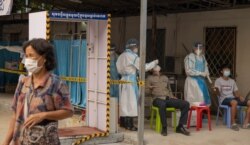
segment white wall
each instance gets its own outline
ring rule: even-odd
[[[250,9],[233,9],[235,10],[213,11],[203,12],[189,13],[173,14],[165,16],[158,16],[158,23],[157,28],[166,28],[167,31],[166,36],[166,51],[166,55],[172,56],[172,55],[176,56],[176,73],[181,74],[183,69],[183,59],[186,53],[182,46],[183,42],[188,48],[192,48],[193,41],[199,41],[204,42],[204,36],[203,32],[205,27],[232,26],[237,26],[236,59],[236,64],[237,82],[241,92],[244,96],[250,89],[250,76],[248,75],[250,71],[250,65],[247,63],[250,62],[250,47],[249,49],[250,41]],[[139,17],[128,17],[126,23],[126,40],[132,37],[139,38]],[[119,20],[122,18],[112,18],[112,42],[118,45],[119,41],[120,34],[119,27]],[[148,17],[148,28],[151,28],[151,17]]]
[[[123,19],[126,19],[125,36],[125,44],[127,40],[131,38],[135,38],[139,40],[140,22],[140,17],[134,16],[136,17],[118,18],[114,18],[112,19],[111,32],[112,33],[111,35],[112,43],[116,44],[118,46],[123,47],[125,46],[120,46],[120,45],[121,31],[122,28],[121,23]],[[167,29],[165,39],[166,37],[166,45],[167,43],[166,51],[165,51],[167,56],[174,56],[175,54],[175,48],[176,43],[172,43],[171,41],[175,41],[176,40],[175,33],[175,26],[176,28],[175,20],[175,16],[173,15],[169,15],[171,16],[158,16],[157,19],[157,28],[162,29]],[[147,28],[150,29],[152,28],[152,17],[150,16],[148,17]]]
[[[217,11],[209,12],[195,13],[177,14],[177,35],[178,33],[177,42],[177,55],[183,55],[183,52],[181,48],[182,41],[190,47],[193,42],[197,40],[204,42],[204,38],[203,31],[205,27],[214,26],[212,27],[221,26],[237,26],[236,51],[236,66],[237,82],[240,89],[243,95],[244,95],[249,91],[250,87],[249,88],[250,82],[250,76],[248,76],[250,70],[250,66],[248,63],[250,60],[249,54],[250,55],[249,43],[250,37],[249,39],[250,31],[250,9],[240,9],[236,10]]]
[[[42,12],[29,13],[29,40],[36,38],[40,38],[47,39],[47,26],[46,28],[47,22],[47,13],[46,11],[42,11]]]

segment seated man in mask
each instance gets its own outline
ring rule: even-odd
[[[236,83],[234,79],[230,78],[230,67],[227,65],[229,64],[223,64],[220,69],[221,77],[217,78],[215,82],[215,86],[214,86],[217,92],[217,93],[220,97],[220,103],[223,105],[227,105],[231,107],[231,128],[236,131],[239,131],[239,128],[237,124],[236,123],[236,119],[235,121],[237,110],[237,106],[246,106],[247,108],[245,119],[243,124],[242,128],[246,129],[250,129],[250,100],[247,99],[241,95],[238,88]]]
[[[164,136],[168,135],[167,134],[167,126],[166,111],[166,107],[173,107],[181,110],[181,114],[178,127],[176,128],[176,132],[179,133],[189,136],[191,134],[184,127],[183,125],[185,125],[187,121],[189,108],[190,106],[188,102],[183,100],[178,99],[172,94],[168,78],[164,75],[161,75],[160,70],[162,69],[158,65],[152,69],[152,75],[149,75],[146,80],[146,93],[151,95],[153,98],[153,105],[159,108],[160,117],[162,125],[162,129],[161,134]]]

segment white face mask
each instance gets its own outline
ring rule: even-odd
[[[161,68],[159,65],[156,65],[153,69],[153,71],[158,72],[160,72]]]
[[[156,75],[160,75],[160,73],[161,67],[158,65],[153,68],[153,73]]]
[[[24,63],[26,70],[27,68],[28,73],[35,73],[39,72],[42,68],[44,66],[40,66],[39,68],[38,63],[39,59],[37,60],[36,60],[29,58],[25,58],[25,63]]]
[[[137,48],[133,49],[134,54],[135,53],[138,53],[139,49]]]
[[[229,77],[230,75],[230,71],[229,70],[225,70],[224,72],[223,70],[223,76],[225,77]]]

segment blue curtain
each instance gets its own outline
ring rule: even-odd
[[[8,61],[19,61],[20,57],[20,54],[15,52],[8,51],[7,49],[0,49],[0,68],[4,68],[5,66],[5,62]],[[17,84],[19,75],[18,74],[14,74],[8,73],[0,72],[0,92],[4,92],[4,88],[6,84]]]
[[[54,72],[58,75],[61,76],[68,76],[69,72],[69,57],[70,53],[71,41],[61,40],[54,40],[55,54],[57,62],[57,66]]]
[[[56,74],[60,76],[61,76],[81,77],[86,78],[86,40],[54,40],[54,44],[56,53],[57,61],[57,68],[55,71]],[[72,104],[82,107],[86,107],[86,83],[71,82],[67,82],[68,85],[70,90]]]
[[[119,74],[117,70],[116,64],[118,57],[118,55],[114,52],[115,53],[111,53],[110,68],[111,79],[114,80],[120,80],[120,78]],[[115,97],[119,99],[119,84],[111,84],[110,89],[110,95],[111,97]]]

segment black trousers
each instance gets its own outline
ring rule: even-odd
[[[154,106],[159,108],[160,117],[162,125],[162,127],[167,127],[166,108],[169,107],[173,107],[181,110],[181,114],[179,122],[179,125],[185,125],[187,122],[188,117],[188,113],[190,105],[189,102],[183,100],[170,98],[166,97],[168,98],[166,100],[160,99],[158,98],[154,99],[153,104]]]

